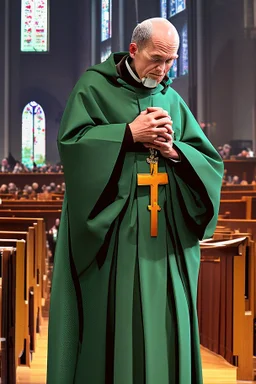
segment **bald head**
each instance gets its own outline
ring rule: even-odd
[[[143,21],[135,27],[132,35],[131,42],[136,44],[139,50],[144,48],[147,44],[155,40],[162,40],[171,41],[177,45],[179,45],[179,36],[177,31],[173,24],[166,19],[162,18],[152,18]]]
[[[177,53],[179,46],[179,37],[176,28],[167,20],[163,18],[153,18],[144,21],[135,28],[132,36],[132,40],[129,46],[130,64],[131,68],[135,72],[144,84],[147,82],[156,86],[161,82],[168,73],[175,60],[179,57]]]

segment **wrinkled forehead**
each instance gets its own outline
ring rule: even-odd
[[[159,56],[172,58],[176,58],[179,45],[177,41],[170,40],[168,39],[165,40],[157,38],[156,39],[152,39],[150,42],[145,48],[146,53],[151,56]]]

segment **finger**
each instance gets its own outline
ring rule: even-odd
[[[166,138],[162,137],[163,136],[158,136],[157,139],[154,140],[155,143],[157,141],[166,142]]]
[[[171,125],[169,124],[165,124],[164,127],[165,128],[167,129],[167,134],[168,132],[171,136],[174,132]]]
[[[170,120],[171,121],[169,117],[167,116],[165,117],[161,117],[158,119],[154,119],[153,121],[153,125],[154,123],[157,127],[164,126],[170,124]]]
[[[157,146],[161,145],[161,147],[165,148],[167,150],[171,149],[173,147],[173,143],[172,141],[168,141],[164,140],[166,141],[159,140],[158,138],[156,139],[155,139],[153,143],[155,144],[153,145],[159,145]]]
[[[163,111],[163,108],[157,107],[148,107],[147,109],[147,113],[151,113],[160,110],[158,111]]]
[[[147,110],[143,110],[145,111],[141,111],[140,115],[147,115]]]
[[[165,142],[166,141],[173,141],[173,138],[171,134],[167,133],[162,133],[164,134],[158,135],[159,136],[155,139],[162,138],[163,138]]]
[[[162,117],[168,117],[167,123],[170,122],[171,118],[169,116],[167,111],[162,109],[157,109],[157,110],[152,112],[151,114],[154,119],[158,119]]]
[[[159,128],[156,128],[152,129],[152,133],[156,135],[157,136],[162,136],[164,134],[168,133],[168,132],[167,128],[163,127]]]
[[[166,127],[169,127],[167,128],[173,130],[172,125],[173,127],[173,123],[171,120],[169,123],[165,124]]]

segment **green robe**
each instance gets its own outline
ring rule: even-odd
[[[123,384],[202,384],[202,374],[196,305],[197,285],[200,260],[199,239],[211,236],[216,225],[223,168],[222,160],[204,134],[183,100],[171,87],[160,84],[156,89],[134,88],[118,77],[115,65],[124,54],[113,54],[106,62],[92,67],[84,73],[72,92],[63,117],[58,138],[59,151],[64,167],[66,190],[55,257],[49,322],[48,359],[47,384],[102,384],[106,383]],[[120,165],[120,153],[127,123],[132,122],[138,114],[149,106],[161,107],[168,111],[173,120],[174,144],[182,154],[182,160],[179,164],[160,157],[159,172],[168,172],[169,183],[159,187],[159,204],[162,209],[158,214],[158,237],[150,237],[149,186],[137,186],[137,173],[149,173],[146,152],[126,152]],[[111,185],[113,170],[119,166],[118,185]],[[109,185],[116,190],[115,198],[110,202],[108,198]]]

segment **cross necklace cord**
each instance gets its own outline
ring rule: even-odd
[[[150,204],[148,205],[148,209],[151,213],[151,237],[157,237],[158,233],[158,213],[161,209],[158,203],[158,186],[168,184],[168,177],[167,173],[158,173],[158,161],[157,152],[154,148],[149,148],[150,154],[148,158],[147,157],[147,162],[150,166],[150,173],[140,174],[137,175],[137,182],[138,186],[146,186],[146,185],[150,186]]]

